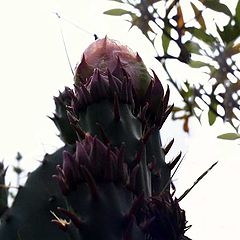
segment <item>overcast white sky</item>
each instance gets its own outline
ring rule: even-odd
[[[12,164],[18,150],[23,154],[23,164],[29,171],[35,168],[46,152],[50,153],[56,150],[62,144],[57,136],[57,131],[54,125],[46,116],[51,114],[54,109],[52,97],[58,95],[58,90],[63,90],[64,86],[71,86],[73,77],[69,68],[63,45],[59,28],[59,22],[53,12],[57,12],[62,16],[88,31],[97,34],[101,37],[107,35],[129,45],[134,51],[138,51],[149,68],[153,68],[161,77],[162,71],[159,65],[154,59],[154,52],[150,45],[136,29],[128,32],[129,25],[121,19],[102,15],[103,11],[111,8],[113,4],[105,0],[55,0],[50,1],[22,0],[0,0],[0,108],[1,112],[0,127],[0,159],[4,159],[6,164]],[[209,239],[238,239],[240,209],[239,182],[240,165],[239,161],[240,149],[238,143],[219,140],[215,136],[230,130],[219,121],[213,127],[209,127],[207,123],[203,122],[202,126],[195,120],[190,122],[191,131],[189,135],[182,132],[182,123],[169,121],[165,125],[162,131],[163,145],[175,137],[175,145],[170,155],[170,159],[181,150],[186,154],[185,159],[174,179],[178,189],[177,197],[192,184],[195,179],[215,161],[220,162],[210,174],[181,202],[181,206],[186,210],[187,218],[192,227],[187,235],[195,240]],[[94,40],[92,36],[63,20],[62,27],[70,58],[73,66],[79,61],[85,48]],[[184,79],[186,69],[179,68],[179,80]],[[180,101],[172,90],[172,102]],[[164,87],[167,83],[163,79]]]

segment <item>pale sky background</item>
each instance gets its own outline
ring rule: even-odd
[[[6,165],[11,166],[18,150],[23,154],[23,167],[30,171],[36,168],[45,153],[51,153],[63,145],[57,136],[57,131],[53,123],[46,117],[54,111],[53,96],[58,95],[58,90],[63,90],[65,86],[72,86],[72,75],[69,68],[60,33],[59,22],[53,12],[57,12],[63,17],[73,22],[82,28],[101,37],[107,35],[130,46],[134,51],[138,51],[148,67],[154,69],[161,79],[163,73],[159,64],[154,58],[154,52],[151,46],[138,30],[134,29],[129,32],[129,24],[120,18],[103,15],[102,12],[117,5],[105,0],[50,0],[46,1],[26,0],[0,0],[0,108],[1,112],[0,127],[0,160],[4,159]],[[163,145],[175,137],[175,143],[168,160],[177,155],[181,149],[187,155],[174,179],[177,190],[176,196],[180,196],[187,188],[191,186],[195,179],[213,163],[219,161],[217,165],[181,203],[182,208],[186,210],[187,219],[193,226],[186,234],[195,240],[209,239],[239,239],[240,194],[239,183],[240,164],[239,160],[240,150],[239,142],[224,141],[217,139],[217,135],[233,130],[219,120],[212,128],[204,121],[201,126],[195,119],[190,121],[190,135],[182,132],[182,122],[173,122],[169,119],[162,129]],[[81,55],[85,48],[94,40],[92,36],[68,23],[66,20],[61,23],[70,58],[73,66],[81,59]],[[178,68],[178,81],[185,80],[187,68]],[[171,102],[181,101],[172,89]],[[8,174],[8,179],[13,185],[15,175]],[[163,85],[166,86],[167,82],[163,76]]]

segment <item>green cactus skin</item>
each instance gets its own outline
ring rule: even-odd
[[[0,162],[0,217],[2,216],[4,212],[8,209],[8,189],[9,188],[5,187],[5,177],[7,169],[8,168],[4,168],[4,166],[3,162]]]
[[[61,92],[63,93],[60,92],[58,97],[54,97],[55,106],[56,106],[54,115],[53,117],[49,117],[54,123],[58,129],[60,133],[59,136],[62,141],[67,144],[74,144],[77,139],[77,135],[73,128],[69,125],[69,123],[66,110],[66,106],[70,105],[70,103],[71,99],[68,97],[66,91]]]
[[[64,149],[70,151],[71,151],[71,147],[65,147],[60,149],[55,153],[51,155],[46,155],[41,165],[38,169],[31,173],[25,185],[20,188],[12,207],[6,211],[1,221],[0,230],[0,239],[9,240],[22,240],[33,239],[38,240],[49,239],[67,240],[68,238],[65,233],[62,232],[51,223],[52,216],[49,210],[55,211],[58,206],[65,207],[65,202],[63,197],[56,182],[52,179],[52,175],[56,172],[56,165],[61,164],[62,162],[62,153]]]
[[[19,239],[28,240],[32,239],[41,240],[45,239],[62,240],[188,240],[184,235],[187,229],[186,224],[185,212],[179,207],[177,199],[173,199],[170,193],[170,172],[180,159],[181,155],[167,165],[165,157],[173,142],[163,149],[159,132],[172,108],[168,106],[169,94],[169,89],[164,93],[161,83],[155,74],[151,77],[146,71],[139,55],[135,55],[126,48],[107,38],[97,41],[85,51],[81,62],[76,70],[74,89],[66,88],[64,93],[55,98],[57,112],[52,119],[60,131],[60,136],[68,145],[50,156],[46,156],[41,166],[31,174],[25,186],[20,189],[12,208],[5,213],[0,228],[0,239],[12,240]],[[138,73],[139,63],[141,68]]]

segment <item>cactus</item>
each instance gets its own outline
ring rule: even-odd
[[[6,185],[5,187],[5,177],[7,169],[8,168],[4,168],[4,163],[2,162],[0,162],[0,215],[1,217],[8,208],[8,189]]]
[[[185,212],[180,207],[177,199],[173,197],[170,190],[171,176],[171,171],[182,156],[180,154],[170,163],[165,163],[165,157],[173,142],[169,143],[166,148],[162,147],[159,131],[170,112],[173,106],[168,107],[169,93],[169,87],[165,93],[160,81],[154,72],[152,78],[139,55],[134,53],[127,47],[105,37],[96,41],[85,50],[81,62],[76,69],[74,89],[67,88],[55,100],[57,110],[52,119],[60,131],[60,136],[67,145],[53,154],[45,156],[41,166],[31,174],[25,185],[20,189],[13,205],[4,215],[1,221],[0,232],[0,239],[10,240],[15,239],[54,239],[93,240],[97,239],[112,240],[175,240],[188,239],[184,234],[188,228],[186,224]]]

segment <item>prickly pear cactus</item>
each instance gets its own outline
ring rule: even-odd
[[[0,216],[2,216],[7,209],[8,207],[8,189],[6,185],[5,184],[5,177],[7,169],[7,168],[4,167],[4,163],[2,162],[0,162]]]
[[[174,240],[189,239],[183,235],[187,229],[185,213],[179,206],[177,199],[173,198],[170,191],[171,171],[180,159],[180,155],[170,163],[165,163],[165,156],[171,147],[172,142],[163,149],[159,132],[164,122],[171,111],[172,106],[168,107],[169,89],[165,92],[160,81],[153,71],[153,78],[148,72],[139,55],[134,53],[129,48],[107,38],[96,41],[87,48],[83,55],[81,62],[76,69],[74,89],[67,88],[55,101],[58,110],[52,119],[59,129],[61,138],[66,142],[66,146],[50,156],[46,156],[41,167],[31,174],[25,186],[21,188],[13,205],[4,215],[0,228],[0,239],[39,239],[124,240]]]

